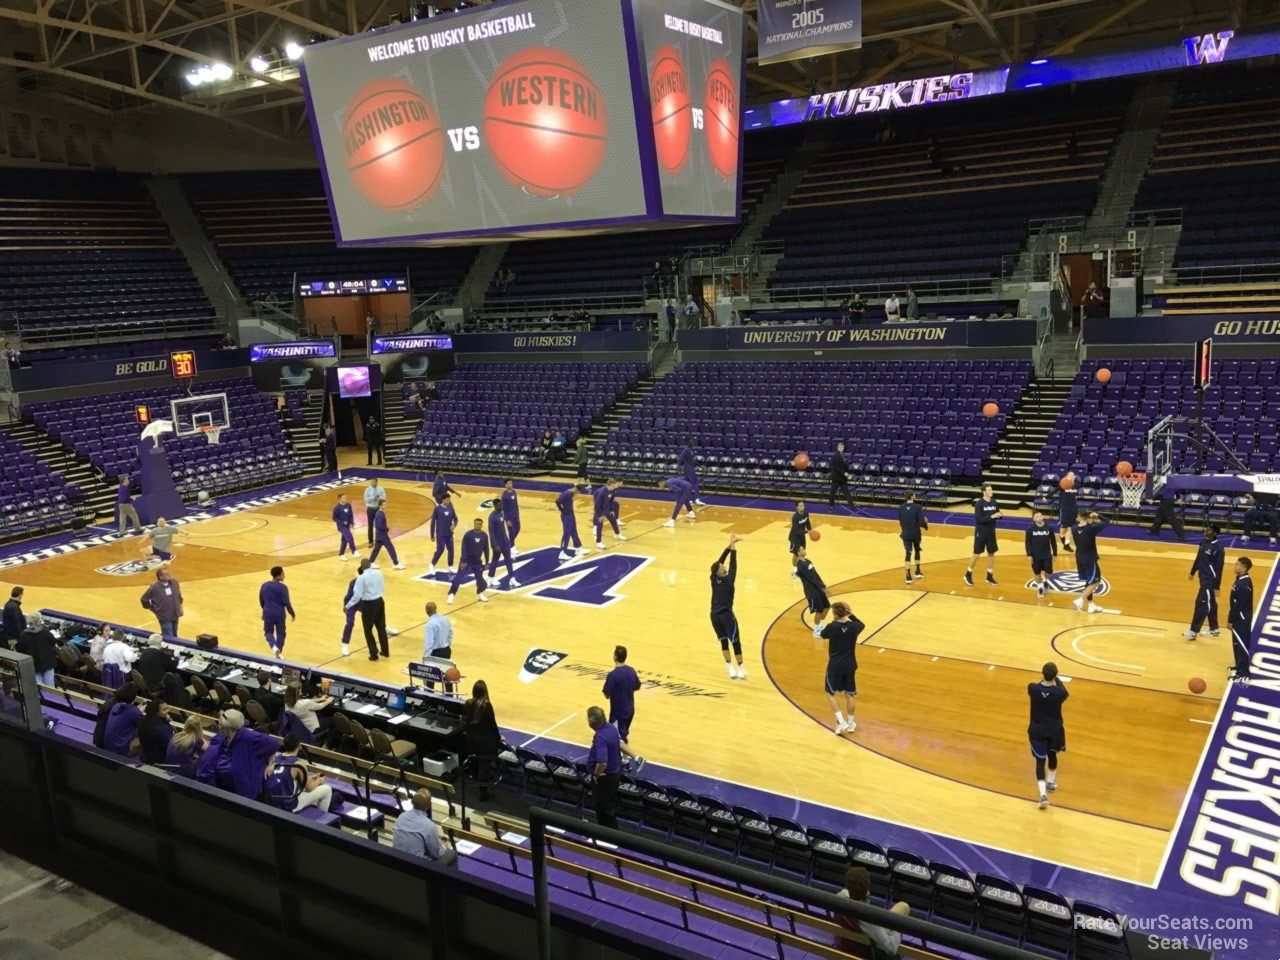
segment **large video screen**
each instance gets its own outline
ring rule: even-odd
[[[623,0],[510,0],[307,47],[302,66],[311,116],[340,242],[436,239],[478,234],[519,235],[520,228],[635,220],[648,214]]]
[[[739,215],[744,47],[744,16],[742,10],[714,0],[632,0],[644,62],[664,215],[727,218]]]

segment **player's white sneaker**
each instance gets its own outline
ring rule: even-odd
[[[813,629],[813,635],[816,637],[821,637],[822,629],[820,626],[815,626]]]
[[[398,570],[402,570],[407,569],[405,565],[401,563],[397,563],[393,565],[394,569]]]
[[[511,556],[513,559],[519,556],[519,549],[513,546],[510,549]]]
[[[702,507],[706,506],[707,504],[699,498],[693,501],[694,505]]]
[[[270,648],[275,658],[280,659],[282,655],[279,648],[274,646]]]
[[[1077,611],[1083,612],[1084,608],[1084,601],[1082,597],[1078,597],[1073,601],[1073,605]]]
[[[623,542],[629,539],[625,536],[620,534],[615,534],[614,537],[615,541]]]
[[[620,520],[617,521],[617,525],[620,529],[621,528],[626,526],[626,523]]]
[[[435,564],[429,565],[428,574],[430,576],[434,576],[437,572]]]
[[[692,520],[696,519],[696,515],[694,511],[689,510],[686,515],[686,519]]]
[[[348,556],[345,554],[341,554],[338,558],[341,562],[345,562],[348,560]]]
[[[747,675],[745,670],[745,666],[741,665],[737,665],[737,679],[743,680],[747,679]]]
[[[486,593],[483,592],[478,595],[477,599],[481,602],[489,602],[489,598]]]
[[[350,655],[350,649],[349,644],[341,644],[341,656],[346,657]]]
[[[450,605],[454,604],[455,600],[455,594],[451,592],[447,596],[447,603]]]
[[[1188,630],[1183,633],[1184,639],[1192,640],[1196,640],[1198,638],[1198,634],[1196,631]]]
[[[454,565],[448,566],[446,571],[449,576],[453,576],[457,573]]]
[[[573,555],[568,553],[562,550],[558,555],[558,559],[561,561],[568,561],[574,559]]]
[[[846,732],[851,733],[855,731],[857,726],[856,719],[850,717],[846,722]]]
[[[1251,538],[1247,535],[1242,535],[1240,539],[1242,543],[1248,543]]]
[[[664,522],[663,526],[668,528],[675,527],[675,519],[669,519]]]
[[[518,588],[522,586],[520,582],[513,577],[508,580],[508,588]]]
[[[577,547],[574,552],[579,556],[587,555],[591,552],[588,548],[582,547]]]
[[[1211,637],[1218,637],[1221,633],[1221,629],[1211,629],[1206,633]]]
[[[603,541],[596,541],[596,548],[599,550],[603,550],[606,548]]]
[[[350,554],[354,559],[359,559],[361,555],[358,551],[353,550]]]
[[[844,721],[838,721],[835,727],[834,731],[837,736],[842,735],[847,731],[847,727]]]
[[[1039,801],[1039,809],[1043,810],[1048,808],[1049,804],[1048,798],[1046,794],[1041,794]]]
[[[731,662],[727,664],[728,672],[731,679],[738,679],[737,670],[736,672],[735,665]]]
[[[1056,781],[1048,781],[1046,785],[1047,792],[1051,793],[1056,791]]]
[[[1096,604],[1090,602],[1088,606],[1088,613],[1093,614],[1099,613],[1103,612],[1103,608]]]

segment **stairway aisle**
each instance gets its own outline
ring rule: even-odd
[[[323,465],[323,458],[320,452],[319,441],[324,395],[323,391],[313,390],[308,392],[307,401],[303,408],[305,423],[301,426],[290,426],[287,432],[290,452],[302,461],[307,475],[321,472]]]
[[[993,486],[996,498],[1006,507],[1029,506],[1034,498],[1035,486],[1030,473],[1070,394],[1073,378],[1067,376],[1051,378],[1036,377],[1028,386],[1015,407],[984,466],[984,475]]]
[[[604,441],[610,432],[631,415],[637,406],[652,395],[656,386],[670,371],[671,367],[664,368],[655,361],[655,370],[662,370],[662,373],[652,373],[643,377],[614,404],[606,409],[593,423],[591,430],[586,434],[588,454],[595,445]],[[572,480],[578,475],[574,457],[575,451],[571,449],[566,460],[561,461],[548,472],[549,476]]]
[[[88,516],[91,509],[94,517],[113,517],[115,512],[116,490],[116,478],[105,479],[72,450],[31,423],[13,423],[5,427],[5,432],[52,470],[80,489],[82,497],[72,505],[78,514]]]
[[[400,397],[398,391],[392,391],[384,396],[383,411],[384,439],[384,459],[387,464],[400,462],[406,451],[413,441],[422,423],[422,418],[417,415],[406,415],[404,411],[405,403]]]

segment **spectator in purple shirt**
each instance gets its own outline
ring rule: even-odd
[[[138,750],[137,735],[138,728],[143,718],[143,712],[134,704],[137,694],[137,688],[132,684],[125,684],[115,693],[115,701],[108,710],[102,740],[102,745],[104,749],[122,756],[129,756]]]
[[[141,596],[141,605],[152,612],[159,622],[160,632],[163,637],[172,638],[177,636],[178,625],[183,613],[183,601],[179,583],[172,575],[167,566],[160,566],[155,571],[156,581]]]
[[[615,646],[613,657],[614,667],[606,676],[602,691],[610,704],[608,721],[615,726],[619,733],[621,753],[633,760],[633,772],[638,774],[646,762],[644,758],[634,753],[628,746],[630,726],[635,714],[634,695],[642,686],[635,670],[626,664],[628,652],[626,646]]]
[[[209,744],[202,757],[196,771],[196,780],[230,791],[248,799],[256,799],[262,794],[267,763],[276,753],[279,745],[277,740],[268,734],[244,727],[244,716],[239,710],[229,709],[222,712],[218,726],[218,733]]]
[[[593,784],[594,804],[597,824],[617,829],[618,823],[615,813],[616,799],[621,773],[621,745],[617,729],[607,722],[604,711],[599,706],[591,706],[587,712],[588,724],[594,732],[592,744],[587,759],[587,764]]]
[[[297,618],[292,606],[288,589],[284,582],[284,570],[282,566],[273,566],[270,571],[271,579],[260,587],[259,599],[264,627],[264,636],[275,657],[280,659],[286,636],[285,612],[292,620]]]
[[[118,529],[120,537],[126,534],[126,519],[132,524],[136,532],[141,533],[142,527],[139,516],[134,508],[130,488],[130,477],[122,473],[119,477],[119,484],[117,492]]]

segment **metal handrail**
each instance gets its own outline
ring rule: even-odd
[[[548,828],[552,827],[671,863],[784,899],[817,907],[835,916],[847,916],[906,934],[928,944],[938,944],[974,956],[1000,960],[1044,960],[1045,955],[998,941],[988,940],[969,932],[893,912],[797,882],[632,833],[601,826],[561,812],[540,807],[529,809],[530,845],[538,949],[536,956],[543,960],[552,960],[551,902],[549,893]]]
[[[1274,280],[1280,281],[1280,261],[1260,264],[1234,264],[1199,267],[1178,266],[1176,285],[1195,285],[1208,283],[1236,281],[1240,282]]]

